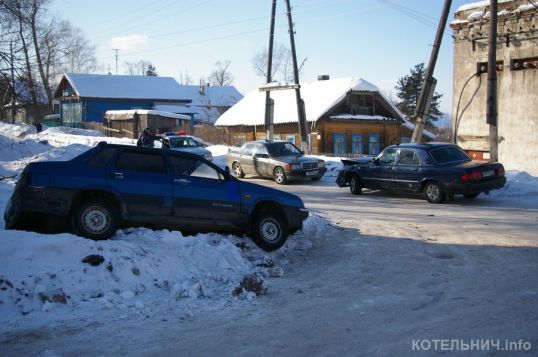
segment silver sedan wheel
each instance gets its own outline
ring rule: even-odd
[[[274,171],[274,179],[276,183],[280,184],[284,184],[288,181],[287,180],[284,170],[280,167],[277,167]]]

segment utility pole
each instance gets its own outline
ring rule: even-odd
[[[451,0],[445,0],[442,15],[438,27],[427,70],[414,114],[416,121],[411,141],[413,143],[420,142],[424,127],[424,120],[427,116],[429,112],[429,108],[435,88],[436,81],[433,77],[433,75],[444,31],[451,6]]]
[[[498,130],[497,119],[498,115],[497,108],[497,85],[496,62],[497,24],[497,0],[490,0],[490,19],[489,38],[488,67],[487,98],[487,103],[486,120],[489,125],[490,159],[494,162],[498,162]]]
[[[269,85],[272,81],[272,62],[273,54],[274,32],[275,24],[276,4],[276,0],[272,0],[272,8],[270,26],[270,30],[269,45],[268,54],[267,77],[267,84]],[[266,90],[265,111],[265,124],[267,132],[266,136],[267,140],[272,141],[274,132],[273,119],[274,102],[270,95],[270,90]]]
[[[111,50],[115,51],[115,74],[118,75],[118,57],[119,59],[118,54],[119,50],[122,50],[118,48],[116,48]]]
[[[16,112],[16,95],[15,84],[14,65],[13,44],[12,40],[10,43],[10,52],[11,72],[11,77],[12,97],[12,103],[11,107],[12,117],[12,124],[16,123],[15,122]]]
[[[306,120],[305,107],[304,102],[301,97],[300,91],[299,76],[296,53],[294,37],[294,32],[291,11],[290,0],[286,0],[288,22],[289,26],[290,42],[291,47],[293,64],[294,76],[294,81],[297,86],[295,89],[297,105],[298,117],[299,134],[302,142],[302,146],[306,146],[307,153],[311,152],[310,151],[307,136]]]

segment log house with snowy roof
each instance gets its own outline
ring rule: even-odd
[[[357,157],[368,155],[377,155],[385,146],[396,143],[409,141],[414,127],[394,105],[381,94],[378,88],[363,79],[353,78],[327,79],[327,76],[320,76],[318,81],[301,83],[301,96],[305,103],[308,135],[311,145],[312,153],[338,156]],[[246,141],[266,139],[266,129],[264,123],[265,101],[265,93],[257,90],[248,94],[216,121],[215,126],[227,127],[230,142],[235,145],[239,145]],[[271,91],[271,97],[274,101],[274,139],[293,142],[300,148],[295,92],[291,90]],[[432,139],[435,135],[426,131],[425,135]]]

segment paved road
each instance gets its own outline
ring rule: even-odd
[[[224,310],[198,314],[191,320],[181,322],[133,319],[120,324],[107,320],[78,331],[57,332],[28,350],[43,351],[45,346],[56,352],[67,354],[225,356],[296,356],[421,355],[417,348],[436,347],[442,352],[447,346],[437,340],[458,340],[448,347],[468,346],[476,341],[489,348],[473,352],[479,355],[497,355],[496,346],[504,347],[505,341],[525,341],[532,345],[533,350],[522,354],[537,354],[538,343],[538,209],[524,202],[481,197],[474,201],[458,198],[449,204],[433,205],[416,196],[395,196],[372,191],[357,197],[331,184],[332,178],[325,178],[320,182],[279,186],[269,180],[253,179],[248,180],[299,194],[314,213],[325,217],[338,226],[331,235],[315,243],[309,254],[289,263],[283,277],[270,279],[269,294],[250,303],[237,304]],[[133,340],[130,330],[138,337]]]

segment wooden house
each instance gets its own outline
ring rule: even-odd
[[[168,132],[178,132],[183,131],[189,133],[190,127],[191,117],[187,115],[175,114],[167,112],[163,112],[152,110],[148,110],[134,109],[136,110],[110,111],[106,111],[102,129],[105,134],[112,137],[119,137],[138,138],[141,131],[145,128],[151,128],[160,134]]]
[[[87,123],[102,123],[105,112],[112,110],[129,110],[138,109],[189,115],[193,122],[214,122],[219,115],[243,97],[233,86],[211,87],[207,85],[200,86],[190,85],[179,85],[174,78],[167,77],[117,75],[83,74],[67,73],[62,78],[54,94],[55,98],[60,104],[60,113],[63,125],[78,126]]]
[[[357,157],[368,155],[377,155],[385,146],[396,143],[409,141],[414,127],[394,105],[382,95],[377,87],[362,79],[352,78],[324,79],[328,76],[320,76],[321,80],[301,84],[301,96],[305,103],[305,108],[310,146],[312,153],[338,156]],[[238,145],[246,141],[262,139],[266,138],[266,128],[264,124],[265,102],[265,92],[253,91],[222,115],[214,125],[226,127],[232,144]],[[298,128],[295,90],[280,90],[269,93],[274,101],[273,115],[274,129],[274,139],[290,141],[301,147]],[[434,138],[433,134],[426,132],[429,138]]]

